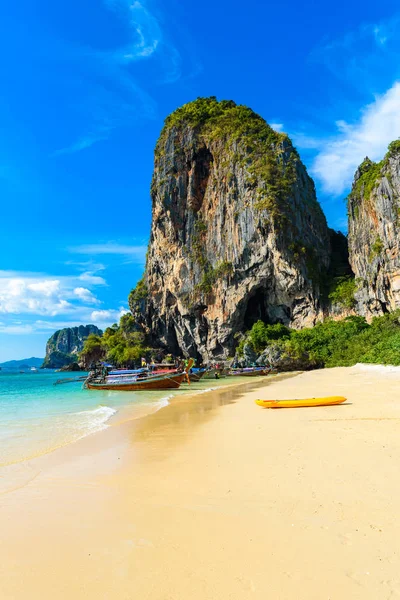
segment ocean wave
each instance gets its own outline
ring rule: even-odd
[[[169,394],[171,395],[164,397],[159,400],[157,404],[162,408],[167,406],[169,405],[169,401],[175,396],[173,394]]]
[[[217,390],[219,388],[213,387],[209,388],[208,388],[201,390],[200,390],[195,393],[200,394],[206,393]]]
[[[111,407],[105,406],[99,406],[98,408],[91,410],[74,413],[73,416],[78,417],[74,422],[74,427],[79,430],[84,430],[87,434],[96,432],[104,429],[108,427],[107,422],[117,411]]]
[[[151,412],[156,412],[161,409],[166,407],[170,404],[170,400],[175,396],[173,394],[166,396],[156,401],[148,402],[144,403],[138,406],[149,408],[153,409],[152,410]]]
[[[0,459],[0,467],[24,461],[48,453],[93,434],[108,428],[107,422],[117,411],[109,406],[100,406],[95,409],[65,414],[34,421],[30,420],[20,423],[22,431],[10,436],[7,441],[7,447],[2,449],[2,455]],[[21,435],[23,435],[23,443],[21,443]]]

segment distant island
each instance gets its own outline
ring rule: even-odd
[[[79,370],[79,354],[82,350],[86,339],[91,335],[102,335],[102,331],[91,323],[90,325],[83,325],[76,327],[62,329],[55,332],[49,339],[46,345],[46,354],[45,358],[40,365],[43,368],[59,369],[69,367],[73,370]],[[73,368],[71,365],[75,365]]]
[[[26,370],[43,368],[54,369],[80,370],[79,361],[79,355],[83,348],[86,340],[90,335],[102,336],[103,333],[96,325],[91,324],[75,327],[62,329],[55,332],[48,340],[46,346],[46,356],[43,358],[34,357],[17,360],[11,360],[0,363],[0,370]]]
[[[0,369],[16,369],[27,370],[33,367],[36,368],[40,368],[43,363],[44,359],[42,358],[33,357],[19,360],[12,360],[0,363]]]

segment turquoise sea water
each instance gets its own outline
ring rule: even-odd
[[[62,378],[70,379],[75,373],[58,373],[42,371],[22,374],[0,371],[0,466],[16,463],[53,450],[61,446],[68,444],[107,427],[109,420],[121,410],[129,408],[130,417],[135,418],[135,410],[139,416],[152,412],[167,405],[172,396],[179,394],[202,392],[223,385],[225,380],[204,380],[190,386],[181,386],[180,390],[144,392],[120,392],[87,390],[83,389],[82,382],[54,385],[55,381]]]

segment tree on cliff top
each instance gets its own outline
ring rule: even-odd
[[[86,368],[90,368],[96,363],[102,360],[106,360],[119,367],[133,367],[139,365],[142,357],[149,358],[151,350],[147,347],[145,337],[142,333],[135,331],[135,322],[131,314],[126,314],[121,317],[119,325],[116,324],[107,328],[102,336],[92,335],[88,337],[80,356],[81,360]]]
[[[90,369],[96,363],[105,358],[106,352],[105,348],[104,348],[101,336],[93,334],[91,334],[85,341],[83,349],[80,355],[80,359],[86,369]]]
[[[279,133],[272,129],[264,119],[250,108],[244,105],[237,105],[233,100],[224,100],[218,101],[215,95],[207,98],[201,97],[182,106],[177,109],[167,117],[157,145],[156,152],[161,149],[161,146],[167,135],[169,130],[174,127],[189,126],[193,128],[201,128],[202,135],[210,140],[229,136],[231,140],[235,139],[246,138],[246,141],[261,142],[271,144],[276,144],[285,140],[291,143],[286,133]]]

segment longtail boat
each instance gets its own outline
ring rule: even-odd
[[[192,369],[189,373],[189,379],[191,383],[200,381],[201,378],[205,375],[206,371],[206,369]]]
[[[184,372],[176,374],[166,374],[143,377],[137,376],[127,377],[129,376],[119,377],[107,377],[103,380],[99,379],[92,379],[88,378],[85,382],[85,387],[89,389],[105,390],[126,391],[156,390],[173,389],[179,388],[182,382],[187,379],[187,374]]]
[[[251,368],[233,369],[231,370],[230,375],[237,376],[245,376],[250,377],[268,375],[269,373],[269,369],[267,368],[263,368],[259,367],[261,368]]]
[[[169,373],[174,372],[178,372],[177,368],[174,364],[170,363],[157,363],[159,364],[154,364],[150,365],[149,370],[154,374]]]
[[[130,371],[114,371],[106,375],[91,372],[85,381],[84,386],[88,389],[124,391],[162,390],[169,389],[175,389],[179,388],[182,382],[188,380],[188,372],[192,366],[194,361],[190,360],[188,365],[183,372],[178,372],[174,371],[158,374],[148,374],[145,369]]]

